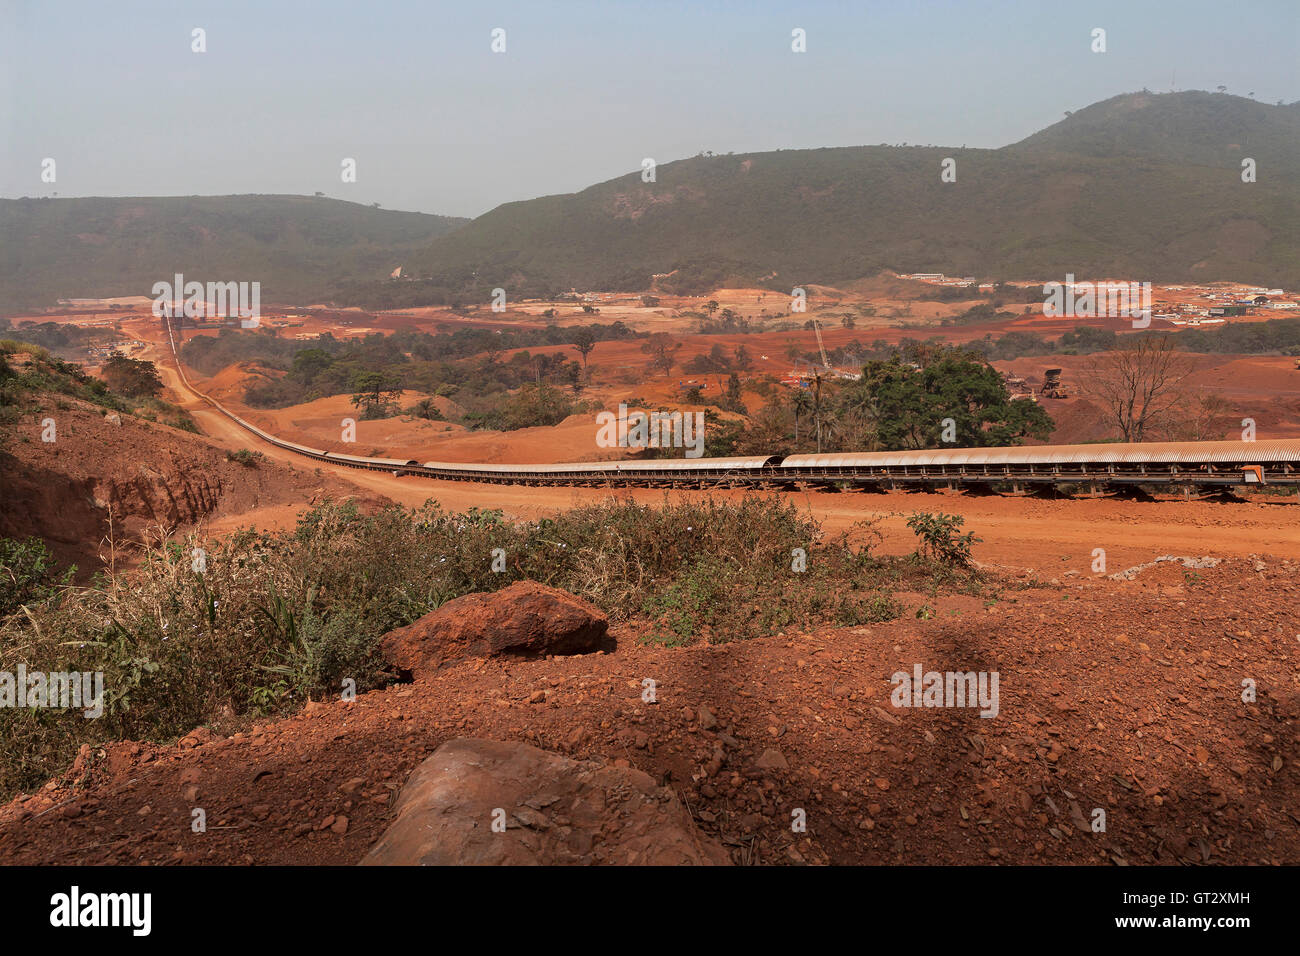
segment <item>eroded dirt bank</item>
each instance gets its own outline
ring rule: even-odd
[[[1194,571],[1164,563],[1127,581],[1086,581],[1018,590],[1012,578],[1000,601],[912,596],[904,618],[886,625],[817,631],[722,645],[674,649],[646,646],[624,630],[613,653],[520,662],[471,660],[348,703],[317,703],[298,716],[248,728],[227,738],[202,729],[170,748],[121,742],[86,752],[67,776],[0,809],[0,859],[7,863],[355,863],[384,830],[395,793],[412,769],[441,743],[458,735],[524,741],[564,753],[622,759],[676,788],[704,833],[721,839],[739,863],[1300,863],[1297,758],[1300,565],[1236,560]],[[999,714],[985,719],[974,709],[899,709],[891,705],[891,674],[923,669],[999,672]],[[209,831],[194,835],[190,827],[193,807],[206,809]],[[791,832],[791,812],[806,810],[807,834]],[[645,678],[655,680],[656,704],[642,700]],[[1243,681],[1254,682],[1255,702],[1242,702]],[[934,616],[919,620],[912,611],[928,600]],[[1092,830],[1098,809],[1105,811],[1106,831]]]

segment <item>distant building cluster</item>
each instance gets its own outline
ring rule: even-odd
[[[976,277],[948,277],[941,273],[917,273],[915,274],[901,274],[899,278],[914,280],[936,285],[951,287],[965,288],[976,285]],[[992,291],[993,283],[980,284],[980,290]]]
[[[1209,286],[1165,285],[1157,288],[1163,293],[1175,293],[1185,296],[1190,295],[1190,300],[1175,302],[1157,302],[1153,318],[1165,321],[1172,325],[1192,327],[1207,325],[1224,324],[1230,318],[1259,314],[1261,310],[1288,311],[1298,309],[1300,305],[1281,288],[1243,287],[1229,289]]]
[[[115,356],[129,357],[142,352],[146,346],[145,342],[137,340],[133,340],[125,342],[119,342],[103,345],[88,346],[85,351],[88,358],[93,362],[102,362]]]
[[[1300,309],[1300,301],[1295,294],[1288,294],[1284,289],[1219,283],[1212,285],[1155,285],[1154,290],[1165,295],[1166,300],[1153,303],[1152,318],[1177,326],[1193,326],[1223,324],[1230,318],[1261,314],[1261,310],[1291,311]],[[951,277],[941,273],[900,274],[900,278],[946,287],[967,288],[976,285],[975,277]],[[997,283],[985,282],[977,285],[979,293],[993,293]],[[1004,284],[1027,288],[1037,286],[1037,282],[1009,281]],[[1065,283],[1066,289],[1072,289],[1075,284]]]

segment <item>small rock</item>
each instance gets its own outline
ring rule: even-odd
[[[787,761],[783,754],[779,750],[772,748],[767,748],[755,762],[754,767],[759,770],[787,770],[789,766]]]

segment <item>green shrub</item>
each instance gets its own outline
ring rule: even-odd
[[[0,537],[0,619],[17,612],[21,606],[32,602],[48,600],[59,587],[68,585],[75,571],[74,567],[60,572],[56,571],[55,562],[44,543],[32,537],[24,541]]]
[[[907,524],[920,540],[919,555],[942,564],[957,567],[970,567],[972,545],[980,540],[971,533],[959,534],[959,530],[965,522],[959,515],[937,514],[917,512],[908,519]]]
[[[265,458],[264,454],[260,452],[247,449],[240,449],[236,451],[228,451],[226,454],[226,460],[238,463],[246,467],[258,467]]]
[[[81,742],[123,739],[164,741],[182,735],[231,707],[236,714],[288,713],[309,699],[337,695],[349,679],[360,693],[388,684],[398,676],[378,652],[379,638],[459,596],[529,579],[565,589],[596,604],[615,622],[667,644],[740,639],[822,624],[855,625],[893,619],[901,612],[890,591],[901,584],[919,588],[935,579],[936,567],[917,560],[874,556],[868,543],[852,546],[844,535],[826,541],[815,520],[779,496],[750,495],[738,500],[666,500],[658,507],[620,499],[585,505],[537,522],[509,522],[496,510],[448,513],[432,502],[415,511],[392,507],[367,516],[350,503],[326,502],[304,515],[293,530],[260,533],[248,529],[210,542],[193,535],[153,543],[131,571],[104,574],[87,588],[61,588],[42,555],[30,545],[18,547],[10,601],[28,601],[26,610],[0,620],[0,670],[103,671],[105,688],[104,715],[96,720],[57,710],[0,709],[0,796],[39,783],[69,764]],[[495,548],[505,553],[505,571],[493,571]],[[794,549],[806,552],[806,570],[795,570]]]

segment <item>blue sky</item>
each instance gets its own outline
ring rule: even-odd
[[[905,142],[994,147],[1013,142],[1094,101],[1137,89],[1227,89],[1268,103],[1300,100],[1300,1],[1059,2],[559,2],[441,4],[376,0],[365,2],[173,2],[0,0],[0,197],[324,192],[330,196],[403,209],[472,216],[505,202],[573,190],[638,169],[644,156],[665,162],[699,153]],[[357,183],[339,181],[343,157],[357,159]],[[1107,30],[1107,53],[1090,52],[1092,28]],[[207,30],[207,53],[190,52],[193,27]],[[807,53],[791,53],[791,29],[807,31]],[[56,159],[57,183],[41,183],[41,160]],[[506,29],[506,53],[491,53],[491,30]]]

